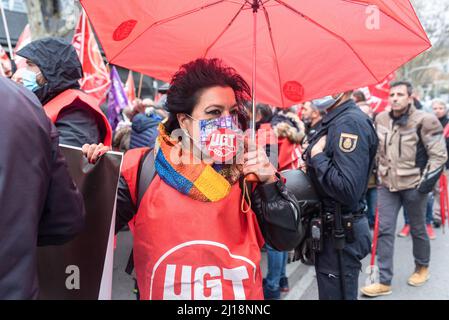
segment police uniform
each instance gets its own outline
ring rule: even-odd
[[[332,233],[332,220],[339,204],[343,218],[353,215],[352,232],[352,242],[347,233],[342,255],[343,268],[345,275],[345,285],[346,299],[357,299],[359,273],[361,269],[361,261],[371,250],[371,238],[367,218],[364,212],[364,198],[367,188],[369,176],[377,149],[377,136],[371,120],[356,106],[352,99],[345,102],[325,115],[319,128],[312,138],[306,152],[307,174],[311,180],[322,203],[322,213],[329,219],[323,219],[323,230],[324,238],[321,252],[315,254],[315,265],[320,299],[342,299],[338,254],[335,248]],[[322,136],[327,136],[325,150],[311,158],[311,150]]]

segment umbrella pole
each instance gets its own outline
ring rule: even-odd
[[[252,120],[251,127],[251,142],[255,142],[256,138],[256,68],[257,62],[256,64],[257,44],[257,34],[256,36],[257,30],[257,0],[254,0],[255,4],[253,6],[253,43],[252,58],[253,62],[252,71],[252,117],[251,122]]]
[[[3,23],[7,41],[9,51],[10,59],[13,60],[14,60],[14,54],[10,37],[8,26],[4,9],[2,1],[0,1],[0,7]]]
[[[256,142],[256,61],[257,33],[256,35],[257,29],[257,11],[259,7],[258,0],[254,0],[252,8],[253,8],[253,48],[252,57],[253,61],[252,76],[252,109],[251,130],[251,134],[250,141],[253,146]],[[247,182],[259,182],[258,176],[254,173],[250,173],[244,177]]]

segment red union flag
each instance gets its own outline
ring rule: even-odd
[[[388,99],[390,87],[390,82],[394,80],[395,76],[395,72],[386,77],[383,81],[378,84],[367,87],[361,89],[364,93],[366,97],[367,101],[370,105],[374,113],[379,113],[385,110],[388,105]]]
[[[3,76],[11,76],[11,71],[12,73],[11,66],[11,62],[6,52],[0,44],[0,75]]]
[[[93,32],[84,12],[80,15],[80,18],[76,28],[72,43],[76,50],[82,64],[84,76],[80,81],[81,88],[87,93],[97,99],[99,103],[103,103],[110,86],[110,82],[109,73],[105,65]]]
[[[129,71],[128,77],[125,86],[125,90],[128,100],[128,101],[131,105],[132,103],[136,98],[135,90],[135,86],[134,82],[133,75],[132,71]]]

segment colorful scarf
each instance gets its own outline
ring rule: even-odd
[[[156,142],[155,153],[155,167],[156,171],[163,181],[180,192],[194,199],[207,202],[210,201],[218,201],[224,198],[229,194],[231,187],[239,178],[240,174],[230,165],[212,166],[203,162],[192,164],[193,155],[181,147],[181,143],[177,140],[173,140],[167,133],[163,124],[159,124],[159,135]]]

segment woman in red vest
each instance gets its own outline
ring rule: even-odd
[[[168,120],[160,126],[156,147],[148,153],[145,149],[133,149],[126,154],[118,193],[116,230],[129,223],[134,236],[134,264],[141,299],[263,299],[262,278],[260,267],[260,249],[266,240],[274,248],[281,250],[291,250],[301,241],[302,233],[299,224],[300,210],[294,197],[286,188],[263,149],[244,153],[243,162],[221,163],[214,161],[203,151],[213,143],[206,139],[217,132],[232,132],[237,128],[245,131],[248,121],[242,102],[249,97],[249,87],[240,75],[216,59],[199,59],[182,66],[173,78],[167,96],[166,106],[170,113]],[[83,149],[90,162],[95,162],[108,148],[96,145],[85,145]],[[243,180],[248,173],[255,173],[259,181],[254,188]],[[149,186],[142,191],[141,181],[150,180]],[[224,144],[232,140],[229,133]],[[249,198],[244,195],[249,189],[251,193]]]

